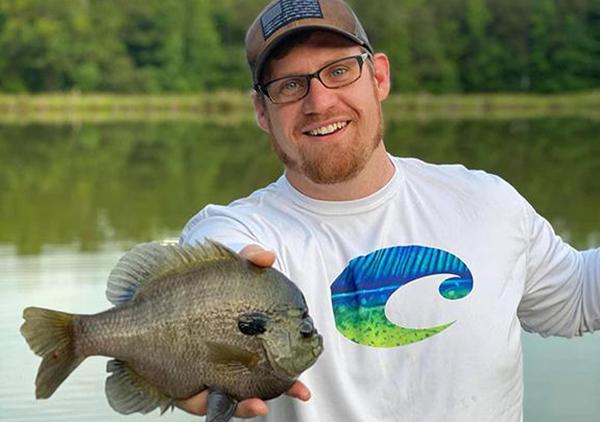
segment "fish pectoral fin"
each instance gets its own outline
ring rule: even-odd
[[[110,406],[116,411],[122,414],[131,414],[137,412],[144,414],[148,413],[159,407],[162,413],[174,406],[174,400],[166,395],[155,386],[148,382],[131,368],[128,363],[116,359],[110,360],[107,364],[107,371],[112,374],[107,378],[105,386],[105,392]]]
[[[208,355],[208,359],[212,362],[218,364],[224,364],[234,369],[239,366],[239,370],[244,370],[244,371],[252,369],[256,367],[259,361],[259,354],[252,352],[233,346],[225,344],[213,342],[207,342],[206,344],[209,352]]]
[[[208,404],[208,408],[206,418],[206,422],[228,422],[233,416],[237,406],[237,401],[233,399],[218,389],[213,387],[209,387]]]

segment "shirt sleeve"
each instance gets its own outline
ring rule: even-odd
[[[246,246],[252,244],[256,244],[266,249],[261,243],[251,227],[243,221],[239,214],[227,207],[212,205],[208,205],[191,219],[186,225],[183,230],[179,240],[179,244],[191,244],[202,243],[204,240],[209,239],[217,241],[237,252],[241,251]]]
[[[525,229],[528,242],[526,276],[524,293],[518,309],[518,315],[525,330],[538,333],[544,336],[552,335],[570,337],[600,329],[600,248],[581,252],[576,250],[557,236],[548,221],[535,212],[528,203],[526,207]]]

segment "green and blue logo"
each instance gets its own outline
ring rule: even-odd
[[[428,247],[412,245],[395,247],[378,250],[367,255],[358,257],[352,260],[331,286],[332,303],[337,329],[347,338],[359,344],[373,347],[390,348],[409,344],[424,340],[441,332],[452,325],[455,321],[433,327],[416,329],[398,326],[386,318],[385,306],[392,294],[405,285],[431,275],[446,274],[451,275],[441,283],[438,290],[440,295],[446,299],[455,300],[466,297],[473,290],[473,278],[469,269],[461,259],[446,251]]]

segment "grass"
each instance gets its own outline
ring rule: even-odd
[[[397,94],[392,96],[385,105],[386,111],[394,115],[409,115],[414,117],[458,119],[467,118],[511,118],[529,118],[545,116],[583,116],[595,119],[600,118],[600,90],[582,93],[549,95],[519,94],[477,94],[461,95],[449,94],[436,96],[424,94],[418,95],[409,95]]]
[[[73,122],[91,122],[153,120],[207,120],[227,125],[253,119],[250,97],[240,92],[220,92],[211,94],[179,95],[129,95],[107,94],[83,94],[73,93],[67,94],[11,95],[0,94],[0,122],[33,122],[50,123]]]
[[[241,92],[215,92],[217,93],[146,95],[90,94],[66,93],[31,95],[18,95],[0,94],[0,123],[43,123],[174,120],[210,121],[219,124],[228,125],[253,120],[253,113],[249,94]],[[600,118],[600,90],[582,93],[550,95],[510,94],[471,94],[467,95],[393,94],[384,104],[386,116],[391,119],[479,119],[530,118],[544,116],[583,116],[595,119]]]

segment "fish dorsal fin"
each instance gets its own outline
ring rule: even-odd
[[[112,304],[117,305],[131,301],[136,295],[141,286],[168,274],[183,272],[202,262],[206,263],[217,260],[242,259],[236,253],[219,243],[211,240],[207,240],[203,243],[195,245],[182,245],[172,242],[154,242],[137,245],[123,256],[109,275],[106,294],[107,298]]]
[[[148,413],[160,406],[161,414],[174,406],[174,400],[166,395],[156,387],[137,374],[127,363],[119,360],[110,360],[107,364],[107,371],[112,374],[106,379],[105,390],[106,396],[111,407],[119,413],[128,415],[137,412],[144,414]]]

